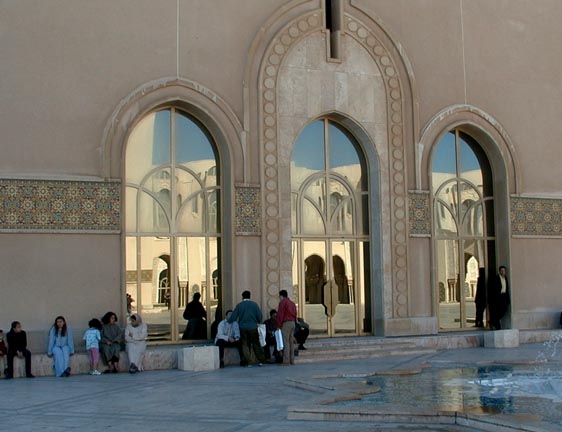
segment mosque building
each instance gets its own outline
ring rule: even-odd
[[[123,323],[129,308],[142,314],[153,343],[180,343],[186,323],[182,310],[197,292],[207,313],[207,331],[250,290],[265,314],[279,304],[278,291],[286,288],[315,337],[428,335],[473,329],[476,323],[475,293],[496,275],[499,265],[507,266],[511,304],[501,323],[505,328],[536,329],[557,327],[562,303],[562,59],[562,2],[510,0],[32,0],[0,2],[0,269],[1,279],[0,326],[6,330],[12,320],[20,320],[35,350],[43,349],[47,330],[57,315],[64,315],[79,336],[89,320],[112,309]]]

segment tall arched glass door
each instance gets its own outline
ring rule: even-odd
[[[309,324],[312,334],[328,336],[343,335],[356,335],[370,330],[370,323],[366,319],[366,306],[371,304],[369,271],[370,253],[368,217],[369,200],[368,179],[365,158],[358,144],[351,134],[339,125],[327,119],[312,122],[305,128],[295,143],[291,161],[292,246],[294,295],[299,304],[299,310]]]
[[[496,254],[494,224],[493,182],[491,168],[487,157],[478,143],[468,135],[457,129],[445,134],[439,143],[433,156],[431,176],[434,218],[434,229],[435,291],[438,302],[439,325],[441,329],[457,329],[475,326],[482,317],[478,318],[477,297],[483,301],[480,311],[485,307],[485,288],[488,272],[494,272]]]
[[[127,293],[132,299],[131,312],[138,311],[148,325],[149,339],[177,341],[187,325],[182,315],[186,305],[195,293],[199,293],[207,314],[207,337],[210,330],[210,321],[218,307],[220,313],[221,288],[220,283],[220,178],[215,144],[206,129],[193,117],[171,106],[149,114],[139,122],[131,133],[127,144],[125,174],[126,179],[125,208]]]

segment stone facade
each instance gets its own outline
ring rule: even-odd
[[[264,311],[277,306],[279,289],[294,286],[290,169],[293,144],[304,128],[316,119],[327,118],[343,126],[358,141],[369,168],[369,290],[365,306],[374,320],[370,332],[379,335],[429,334],[439,332],[439,323],[431,169],[435,148],[446,132],[458,128],[472,137],[485,151],[494,179],[496,262],[508,265],[511,284],[510,326],[523,329],[556,326],[562,270],[557,262],[562,251],[562,181],[559,120],[562,116],[560,80],[562,66],[550,60],[560,54],[562,4],[553,1],[532,5],[516,1],[477,0],[469,2],[357,0],[249,0],[201,3],[194,0],[133,1],[81,3],[70,0],[1,3],[0,10],[0,51],[4,60],[0,66],[0,149],[0,269],[3,296],[0,327],[6,328],[12,319],[22,320],[35,350],[41,350],[45,332],[55,315],[64,314],[79,333],[90,318],[112,309],[125,316],[125,288],[137,278],[147,285],[158,278],[154,267],[127,272],[125,246],[125,159],[129,134],[144,116],[162,107],[174,106],[199,120],[216,144],[221,169],[222,308],[234,306],[248,287]],[[332,22],[326,23],[326,5],[333,5]]]

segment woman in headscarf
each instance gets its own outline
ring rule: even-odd
[[[125,330],[126,351],[128,356],[130,365],[129,372],[132,374],[143,370],[143,359],[146,349],[147,325],[142,322],[142,317],[137,313],[130,316],[130,324],[128,324]]]
[[[75,353],[72,331],[67,325],[65,318],[62,316],[57,316],[54,323],[49,332],[48,351],[47,349],[48,357],[54,357],[54,366],[55,376],[60,377],[66,377],[70,376],[71,369],[70,366],[70,357]]]
[[[186,328],[182,337],[183,340],[200,339],[207,339],[206,312],[200,301],[202,295],[198,292],[194,292],[192,301],[187,304],[183,314],[183,318],[188,321]]]
[[[108,365],[108,369],[104,373],[118,373],[119,355],[121,348],[122,337],[123,333],[122,330],[117,323],[118,322],[117,315],[112,312],[107,312],[102,319],[103,326],[101,336],[102,336],[101,343],[103,358]]]

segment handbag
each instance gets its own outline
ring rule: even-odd
[[[266,344],[266,325],[264,324],[258,324],[258,327],[257,327],[259,338],[260,346],[264,347]]]
[[[275,332],[276,347],[277,351],[282,351],[284,347],[282,333],[280,329],[276,329]]]

